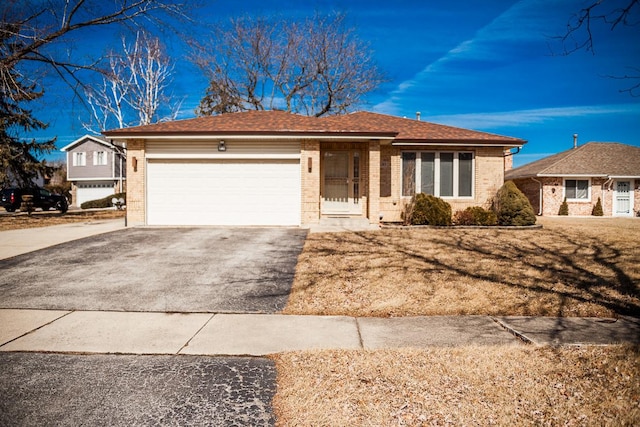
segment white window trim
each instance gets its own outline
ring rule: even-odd
[[[106,151],[95,151],[93,157],[93,162],[94,166],[103,166],[107,165],[107,157],[106,159],[107,154]],[[102,161],[101,163],[98,161],[100,158],[99,154],[102,153]]]
[[[475,169],[476,165],[475,156],[475,152],[471,151],[449,151],[445,150],[441,151],[423,150],[403,150],[400,154],[400,197],[406,199],[413,197],[411,196],[406,196],[402,194],[404,170],[403,170],[402,153],[416,153],[415,176],[416,195],[421,187],[421,160],[422,162],[421,153],[434,153],[434,196],[450,200],[475,200]],[[453,196],[440,196],[440,153],[453,154]],[[472,155],[471,184],[471,196],[458,196],[459,186],[459,154],[467,153]]]
[[[73,152],[72,157],[72,165],[75,166],[86,166],[86,152]]]
[[[591,203],[592,187],[591,178],[563,178],[563,201],[566,197],[567,202],[578,203]],[[568,198],[566,195],[566,180],[583,181],[588,181],[587,194],[587,198],[583,199],[579,198]]]

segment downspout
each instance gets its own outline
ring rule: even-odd
[[[541,181],[539,181],[532,177],[529,178],[538,183],[539,185],[539,209],[538,216],[542,216],[543,206],[543,185]]]

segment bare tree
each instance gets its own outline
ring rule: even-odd
[[[276,109],[316,116],[345,113],[360,103],[365,95],[373,90],[384,80],[372,59],[372,55],[368,46],[358,39],[353,29],[347,27],[344,15],[336,14],[329,16],[318,15],[300,22],[275,21],[263,18],[255,19],[245,18],[232,20],[229,26],[219,26],[209,44],[196,46],[192,59],[206,75],[210,83],[197,111],[199,115],[219,114],[232,111]]]
[[[139,31],[133,44],[128,46],[125,39],[122,40],[122,53],[111,53],[106,57],[107,68],[98,86],[85,88],[85,95],[92,112],[92,121],[82,123],[87,130],[96,131],[95,125],[101,130],[115,127],[120,128],[130,125],[143,125],[176,118],[182,101],[175,101],[168,92],[172,79],[173,65],[159,39]]]
[[[595,26],[604,25],[612,31],[621,26],[627,26],[634,27],[640,25],[640,0],[626,0],[617,7],[613,6],[611,2],[607,2],[603,0],[594,0],[571,17],[568,22],[566,31],[562,36],[553,37],[562,44],[562,55],[567,55],[583,50],[596,54],[593,31]],[[622,75],[608,77],[616,79],[630,80],[633,85],[619,92],[627,92],[632,96],[640,96],[640,68],[636,66],[628,66],[629,73]]]
[[[50,73],[67,83],[75,92],[82,83],[81,72],[96,70],[96,60],[73,55],[71,35],[78,34],[83,30],[102,26],[133,25],[144,17],[146,26],[161,16],[184,16],[185,5],[169,0],[113,0],[106,2],[99,0],[5,0],[0,6],[0,97],[0,185],[6,185],[11,179],[26,186],[34,176],[45,171],[46,167],[38,158],[55,148],[55,138],[42,142],[34,140],[25,141],[21,135],[33,130],[44,129],[47,125],[33,117],[27,105],[41,97],[44,92],[42,75]]]

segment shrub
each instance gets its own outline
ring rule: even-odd
[[[600,197],[599,197],[595,205],[592,210],[592,213],[590,213],[594,216],[603,216],[604,214],[602,204]]]
[[[535,224],[536,220],[532,206],[527,198],[516,186],[512,181],[507,181],[498,191],[493,203],[493,209],[497,216],[498,224],[506,226],[527,226]]]
[[[497,217],[494,212],[475,205],[474,207],[469,207],[464,210],[456,212],[453,219],[453,223],[457,225],[469,225],[492,226],[497,225]]]
[[[112,198],[122,198],[126,200],[126,193],[117,193],[108,196],[101,199],[94,200],[85,202],[80,205],[81,209],[100,208],[104,208],[113,207]]]
[[[452,214],[451,207],[448,203],[441,199],[431,195],[427,195],[420,193],[413,197],[410,205],[408,222],[413,225],[427,225],[446,226],[451,225],[451,216]]]
[[[560,206],[558,213],[559,216],[568,216],[569,214],[569,209],[568,204],[566,198],[565,198]]]

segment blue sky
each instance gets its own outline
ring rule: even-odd
[[[379,67],[390,79],[369,97],[361,109],[413,118],[418,110],[424,120],[517,137],[529,141],[514,160],[516,166],[571,148],[574,133],[579,134],[579,144],[591,141],[613,141],[640,146],[640,98],[619,91],[630,86],[630,81],[609,78],[630,73],[628,67],[640,67],[640,27],[619,26],[614,32],[602,24],[593,27],[595,53],[580,51],[567,56],[559,55],[563,47],[551,37],[562,34],[570,17],[588,2],[577,0],[470,1],[386,1],[370,0],[332,1],[247,0],[240,2],[218,1],[208,3],[197,15],[201,20],[213,22],[243,15],[275,15],[296,18],[309,16],[316,12],[342,11],[347,13],[349,23],[355,27],[360,38],[370,44]],[[63,146],[85,133],[79,121],[86,113],[64,86],[51,85],[40,108],[33,109],[37,117],[52,124],[42,136],[58,136],[58,147]],[[183,50],[177,40],[166,40],[176,60],[174,94],[184,99],[180,118],[193,117],[195,109],[206,88],[206,80],[182,55]],[[110,28],[75,43],[77,49],[104,51],[119,42]],[[607,0],[614,6],[625,1]]]

